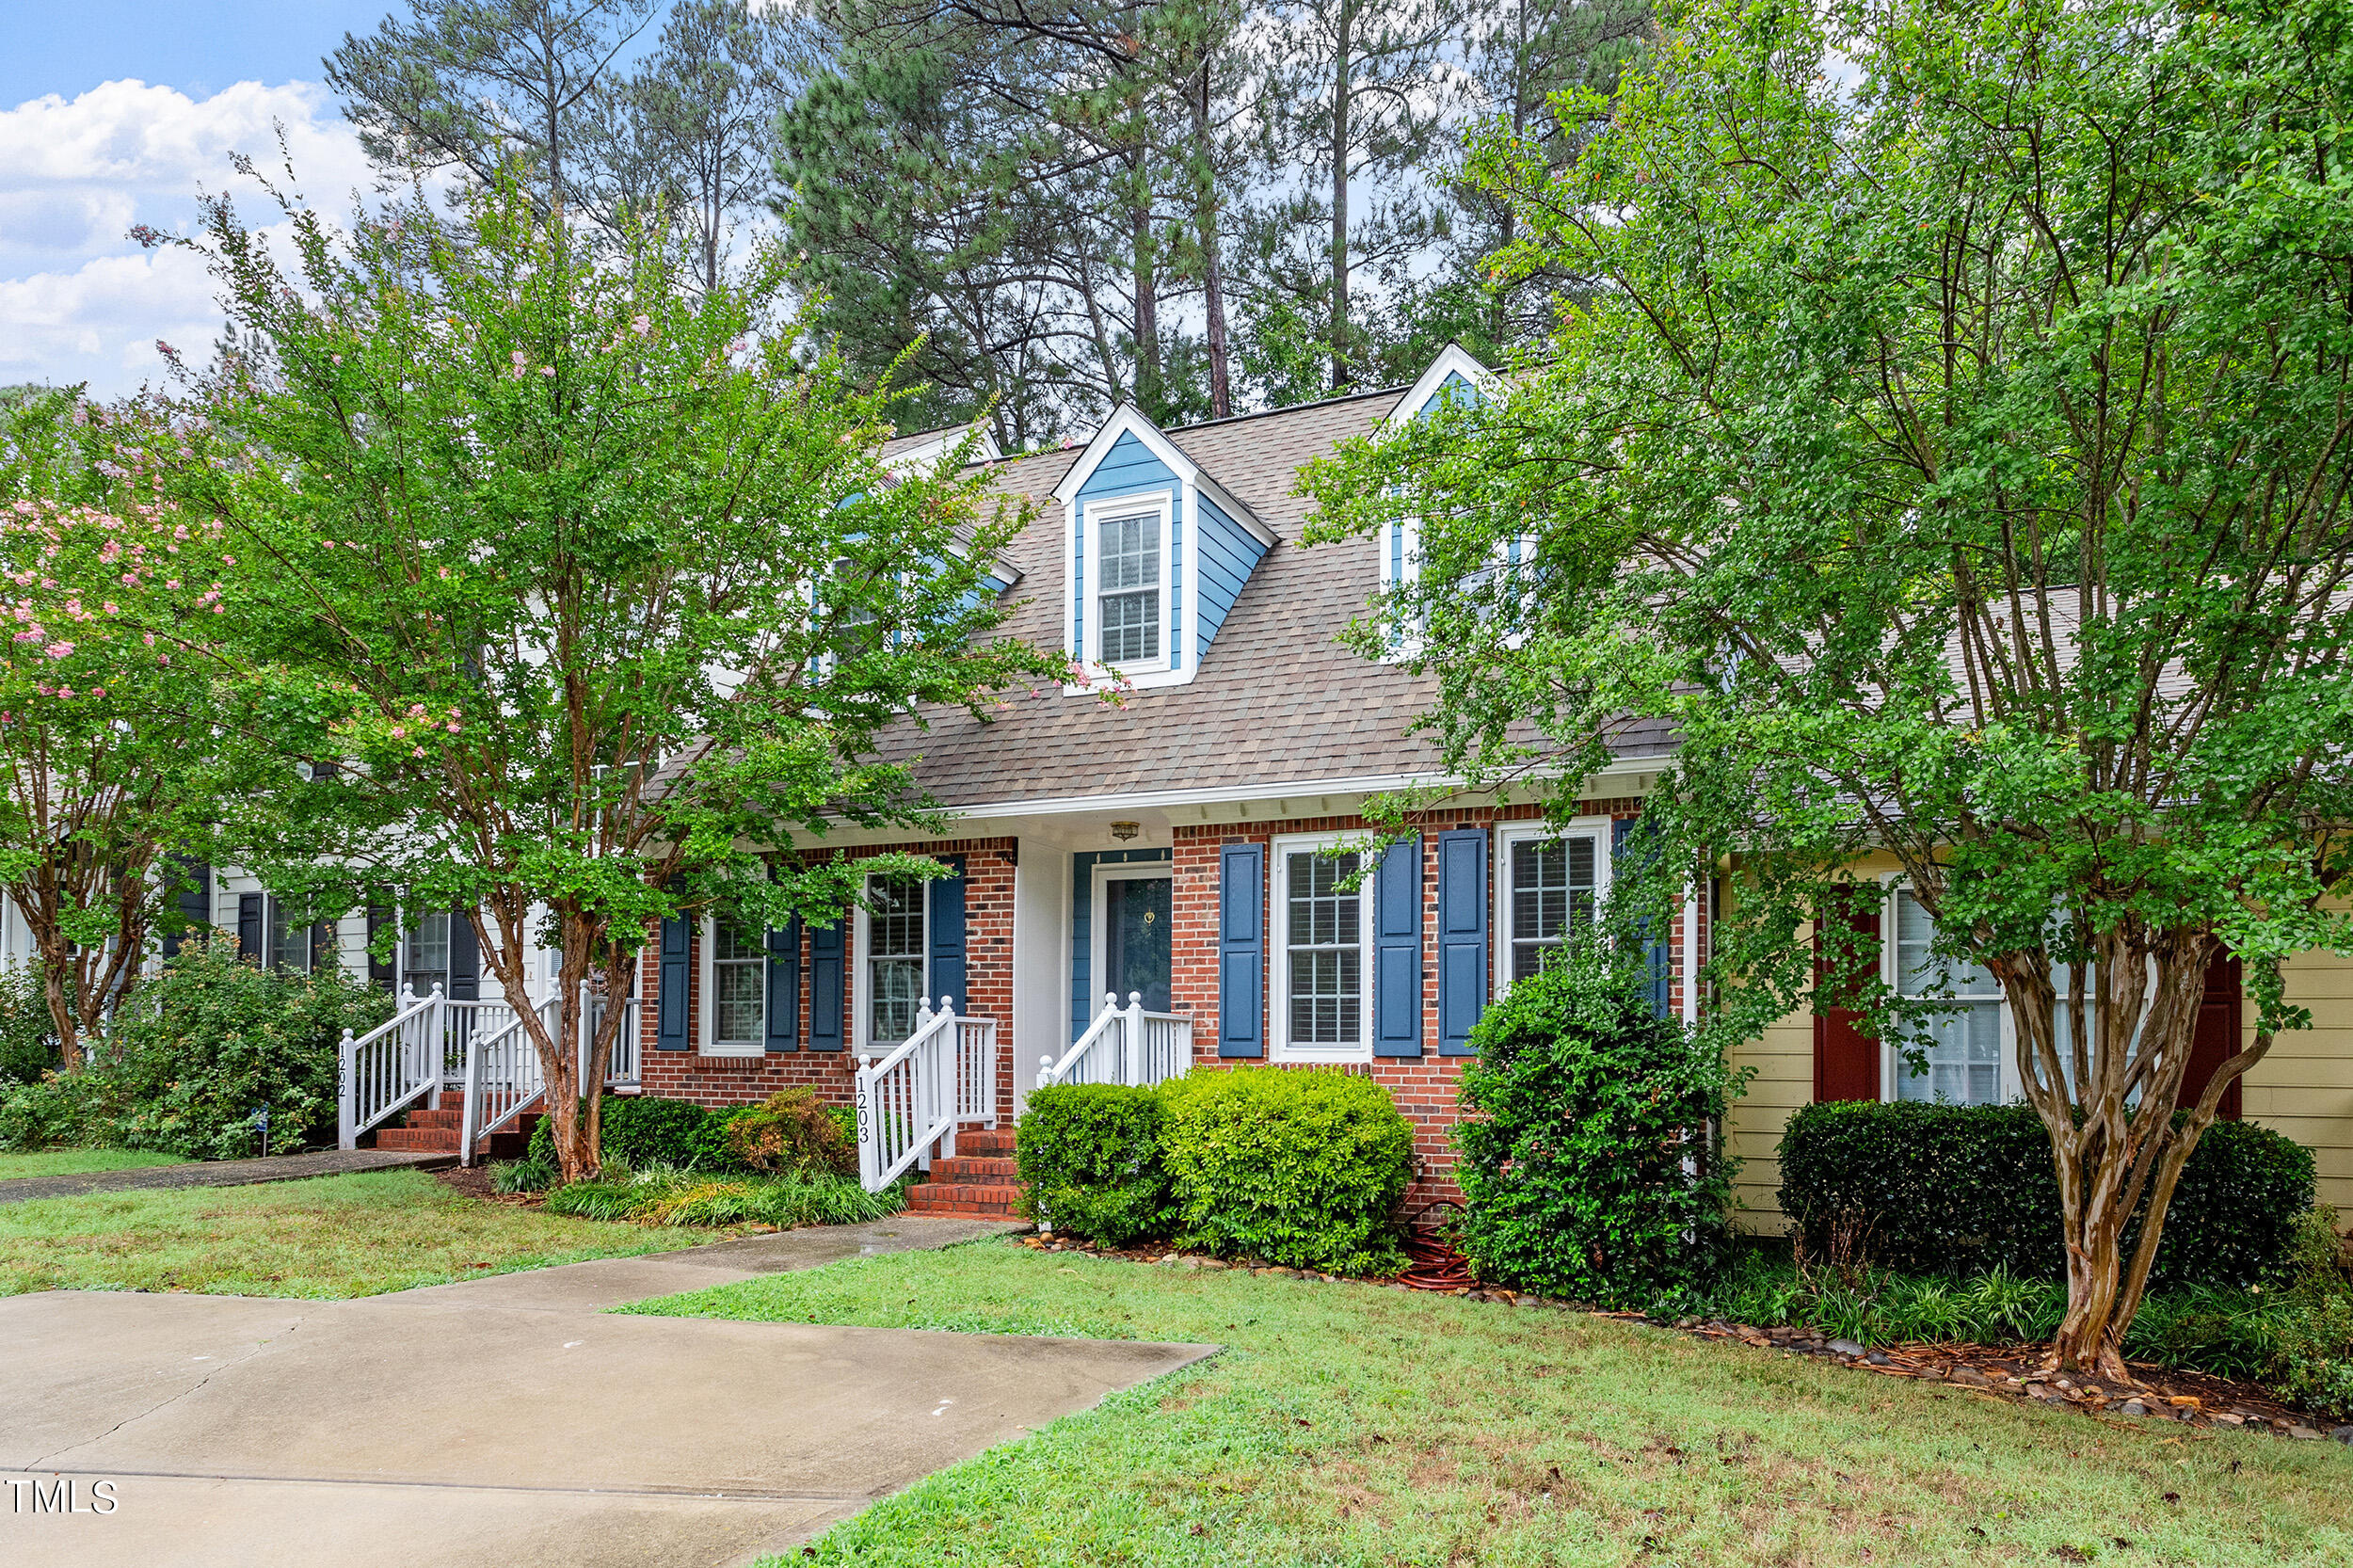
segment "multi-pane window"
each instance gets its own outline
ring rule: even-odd
[[[1560,957],[1573,933],[1589,928],[1594,919],[1598,856],[1596,840],[1588,834],[1549,840],[1527,837],[1511,840],[1509,863],[1510,979],[1514,982],[1534,974]]]
[[[420,995],[427,995],[436,984],[447,987],[450,968],[451,917],[447,910],[421,915],[405,937],[402,968],[404,984]]]
[[[1099,526],[1097,571],[1100,662],[1110,665],[1158,658],[1160,651],[1160,516],[1155,513],[1105,520]]]
[[[895,1045],[907,1039],[914,1032],[923,995],[925,974],[924,883],[916,878],[888,878],[875,881],[868,923],[868,981],[870,1041],[876,1046]]]
[[[306,972],[311,969],[312,924],[304,911],[273,897],[268,900],[267,955],[269,967]]]
[[[1301,852],[1288,855],[1285,908],[1289,1044],[1296,1047],[1354,1047],[1362,1039],[1363,893],[1341,885],[1357,874],[1358,856]]]
[[[1897,989],[1906,997],[1949,997],[1960,1004],[1957,1010],[1938,1015],[1929,1026],[1928,1072],[1916,1075],[1900,1056],[1893,1069],[1897,1098],[1966,1104],[2002,1103],[2002,993],[1997,982],[1980,965],[1952,963],[1930,952],[1936,931],[1934,920],[1909,891],[1899,891],[1895,895]]]
[[[712,923],[711,973],[712,998],[712,1028],[710,1045],[726,1047],[765,1047],[765,952],[761,941],[740,931],[730,920],[719,920]]]

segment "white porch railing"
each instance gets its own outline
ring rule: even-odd
[[[936,1013],[926,1003],[909,1038],[879,1060],[861,1055],[856,1080],[860,1180],[867,1192],[880,1192],[919,1161],[927,1166],[936,1144],[943,1157],[953,1158],[955,1130],[968,1121],[993,1128],[996,1124],[996,1021],[958,1016],[951,998],[943,996]]]
[[[1077,1042],[1060,1059],[1042,1055],[1035,1087],[1044,1088],[1059,1083],[1111,1083],[1147,1086],[1181,1076],[1191,1068],[1193,1058],[1193,1022],[1191,1015],[1145,1012],[1140,992],[1130,992],[1128,1006],[1121,1009],[1115,994],[1106,993],[1103,1009]]]
[[[514,1123],[523,1112],[544,1101],[545,1071],[523,1017],[504,1003],[476,1002],[476,1015],[467,1034],[459,1151],[462,1164],[472,1165],[477,1141]],[[563,1026],[559,1000],[552,998],[537,1006],[541,1022],[558,1040]],[[500,1014],[507,1020],[502,1028],[495,1022]],[[453,1002],[453,1009],[469,1005]]]
[[[509,1126],[543,1101],[546,1078],[527,1027],[513,1006],[501,1000],[451,999],[438,986],[425,998],[405,989],[393,1018],[360,1038],[345,1031],[341,1048],[339,1146],[356,1148],[359,1138],[423,1100],[440,1109],[451,1080],[463,1086],[458,1146],[462,1162],[472,1165],[479,1140]],[[621,1003],[625,1016],[607,1064],[606,1086],[634,1085],[639,1080],[638,1001],[632,997]],[[573,1013],[580,1062],[584,1068],[590,1033],[606,1004],[584,995]],[[552,1034],[567,1027],[556,999],[551,997],[536,1008]]]
[[[356,1148],[358,1137],[428,1096],[438,1096],[444,1073],[440,987],[437,984],[431,994],[422,999],[405,987],[393,1018],[356,1039],[348,1029],[342,1037],[339,1105],[339,1147]]]

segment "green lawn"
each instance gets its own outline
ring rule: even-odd
[[[55,1288],[168,1290],[260,1296],[342,1298],[604,1256],[630,1256],[690,1246],[717,1238],[722,1232],[578,1220],[466,1197],[421,1172],[393,1170],[245,1187],[98,1193],[0,1205],[0,1295]]]
[[[189,1163],[180,1157],[162,1153],[117,1149],[62,1148],[19,1153],[0,1152],[0,1179],[71,1175]]]
[[[991,1242],[844,1263],[639,1304],[626,1310],[740,1319],[1220,1342],[1223,1355],[934,1476],[829,1531],[808,1554],[820,1562],[1021,1568],[1059,1564],[1602,1565],[2052,1564],[2339,1564],[2353,1560],[2353,1454],[2340,1445],[2104,1422],[1590,1317],[1231,1272],[1199,1274]]]

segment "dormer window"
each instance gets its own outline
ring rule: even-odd
[[[1065,509],[1064,649],[1076,668],[1064,692],[1080,696],[1109,680],[1137,691],[1192,681],[1257,563],[1277,541],[1273,532],[1133,406],[1123,406],[1088,446],[1054,490]]]
[[[1098,663],[1114,666],[1159,659],[1161,651],[1162,615],[1162,516],[1155,512],[1105,519],[1100,525],[1098,567],[1100,646]]]

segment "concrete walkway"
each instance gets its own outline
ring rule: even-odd
[[[326,1176],[393,1169],[434,1169],[456,1164],[456,1154],[366,1149],[328,1150],[264,1159],[201,1162],[0,1180],[0,1205],[45,1198],[129,1190],[222,1187],[295,1180]]]
[[[457,1567],[716,1568],[786,1551],[877,1497],[1138,1382],[1191,1364],[1212,1348],[624,1316],[594,1310],[614,1302],[870,1254],[939,1245],[1004,1228],[979,1222],[904,1217],[869,1225],[750,1239],[657,1257],[590,1263],[335,1304],[177,1295],[56,1292],[0,1300],[0,1351],[10,1374],[0,1424],[0,1561],[88,1568]],[[34,1512],[41,1500],[72,1503],[72,1512]]]

